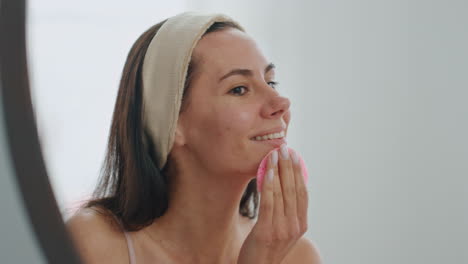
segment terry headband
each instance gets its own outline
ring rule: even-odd
[[[185,12],[170,18],[162,25],[150,43],[144,58],[142,71],[143,89],[143,124],[145,132],[143,139],[147,136],[152,140],[157,165],[161,170],[166,163],[168,155],[173,145],[175,131],[178,119],[188,66],[194,48],[199,40],[209,27],[216,22],[232,22],[245,31],[236,21],[223,14],[209,14],[194,12]]]

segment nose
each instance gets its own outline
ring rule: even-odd
[[[270,119],[276,119],[281,118],[284,114],[288,112],[290,105],[290,100],[287,98],[277,94],[273,96],[272,96],[270,100],[266,103],[262,109],[262,117]]]

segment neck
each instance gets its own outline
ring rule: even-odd
[[[239,214],[239,206],[243,193],[252,177],[235,175],[210,175],[205,172],[189,173],[182,169],[181,173],[170,174],[171,186],[168,209],[165,214],[148,227],[147,231],[153,238],[157,238],[165,249],[176,254],[191,263],[236,263],[241,246],[250,229],[246,230],[248,219]]]

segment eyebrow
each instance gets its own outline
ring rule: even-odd
[[[220,78],[219,81],[220,82],[225,79],[233,75],[240,75],[247,76],[251,76],[253,75],[253,71],[248,69],[234,69]],[[264,72],[265,72],[265,74],[276,67],[273,63],[271,63],[267,65]]]

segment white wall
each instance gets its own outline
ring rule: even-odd
[[[31,83],[33,96],[33,103],[37,112],[38,128],[46,163],[59,205],[65,218],[71,214],[74,203],[87,197],[94,188],[104,156],[111,119],[121,74],[125,60],[131,46],[140,34],[155,23],[184,10],[185,4],[183,0],[159,3],[155,1],[91,1],[67,2],[56,0],[33,0],[29,2],[28,23],[28,35]]]
[[[330,1],[254,1],[239,0],[228,3],[206,0],[192,4],[195,9],[229,12],[266,45],[270,56],[276,64],[280,88],[293,101],[290,145],[302,153],[309,167],[310,175],[309,238],[316,242],[326,263],[468,263],[468,253],[464,248],[468,243],[468,106],[466,102],[468,97],[468,1],[384,1],[380,0]]]
[[[468,263],[468,252],[462,247],[468,245],[468,139],[468,73],[468,16],[468,1],[384,1],[380,0],[330,1],[251,1],[241,0],[224,2],[203,0],[186,4],[191,10],[223,12],[235,18],[254,36],[277,67],[279,89],[291,98],[293,116],[289,138],[290,146],[302,153],[310,172],[309,230],[306,235],[316,243],[326,263],[409,263]],[[30,31],[33,86],[46,158],[54,187],[63,206],[92,189],[103,157],[118,81],[125,57],[131,44],[144,29],[165,17],[161,10],[171,16],[185,8],[182,1],[165,8],[150,2],[87,1],[72,4],[49,0],[31,2]]]

